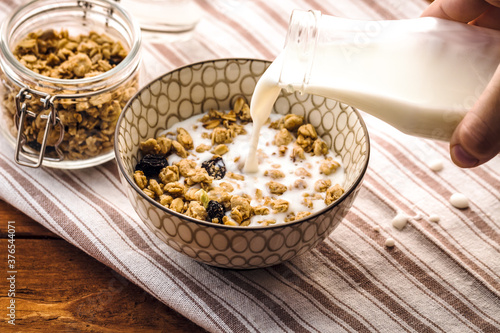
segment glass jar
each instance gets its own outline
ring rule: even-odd
[[[194,29],[201,18],[202,12],[194,0],[116,0],[137,19],[142,29],[148,31],[157,32],[176,33],[185,32]]]
[[[0,46],[0,95],[2,99],[1,114],[2,132],[15,147],[15,161],[23,166],[37,167],[41,165],[60,168],[73,169],[94,166],[114,158],[113,147],[115,125],[121,110],[138,88],[141,37],[139,25],[117,3],[104,0],[82,0],[76,1],[42,0],[30,2],[20,7],[2,24]]]

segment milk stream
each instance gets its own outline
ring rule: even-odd
[[[250,111],[253,123],[249,152],[244,165],[243,171],[247,173],[255,173],[259,170],[258,165],[257,153],[260,131],[262,127],[268,119],[274,104],[282,88],[278,85],[281,68],[281,64],[279,56],[269,67],[257,83],[250,105]]]
[[[317,37],[313,44],[300,45],[310,42],[301,35],[297,42],[290,41],[290,28],[285,48],[264,74],[257,84],[250,106],[254,124],[250,152],[244,167],[244,172],[257,172],[258,162],[255,156],[258,148],[258,135],[261,127],[267,119],[282,87],[289,92],[296,91],[331,98],[362,110],[388,123],[406,134],[447,141],[460,121],[481,95],[500,62],[500,32],[436,18],[426,18],[392,21],[373,21],[369,22],[327,17],[328,28],[336,32],[335,38]],[[368,23],[378,24],[378,32],[369,34],[364,30]],[[359,36],[365,36],[362,43],[357,42]],[[320,31],[326,32],[322,25]]]

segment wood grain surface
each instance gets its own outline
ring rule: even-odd
[[[159,301],[109,268],[51,232],[10,205],[0,200],[0,279],[0,332],[181,332],[207,332]],[[8,307],[12,298],[7,296],[10,288],[7,259],[9,241],[8,232],[8,221],[14,221],[15,229],[15,309],[15,326],[8,323]]]

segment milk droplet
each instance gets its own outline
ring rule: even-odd
[[[443,164],[442,160],[438,159],[434,159],[434,160],[429,161],[428,165],[431,170],[436,171],[434,172],[441,171],[443,168]]]
[[[437,223],[440,221],[440,216],[436,214],[431,214],[429,217],[429,221]]]
[[[393,218],[392,223],[393,227],[397,228],[398,230],[402,230],[406,225],[408,221],[409,218],[410,217],[405,214],[401,213],[399,213]]]
[[[388,247],[393,247],[395,246],[395,242],[394,239],[390,238],[387,238],[385,242],[385,246]]]
[[[460,209],[464,209],[469,207],[469,203],[468,199],[464,194],[460,193],[453,193],[449,200],[451,204],[455,207]]]

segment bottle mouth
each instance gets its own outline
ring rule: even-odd
[[[129,14],[114,2],[102,0],[68,1],[48,0],[44,1],[34,0],[18,8],[14,14],[9,19],[4,21],[0,29],[0,49],[3,55],[1,63],[3,71],[17,84],[21,84],[19,77],[27,78],[52,86],[58,87],[63,86],[67,89],[74,85],[75,89],[93,86],[116,76],[117,73],[132,71],[138,66],[140,56],[141,36],[140,27]],[[42,75],[31,70],[18,61],[11,49],[13,43],[28,33],[41,28],[48,29],[47,22],[51,22],[53,27],[80,30],[80,33],[93,30],[97,27],[102,27],[104,32],[111,31],[121,41],[126,43],[128,48],[128,55],[115,67],[99,75],[91,77],[76,79],[60,79]]]
[[[303,91],[308,84],[316,47],[316,43],[319,33],[319,22],[321,18],[321,12],[316,10],[311,10],[307,11],[301,10],[294,10],[291,15],[283,52],[283,62],[279,82],[280,87],[290,92],[298,90]]]

